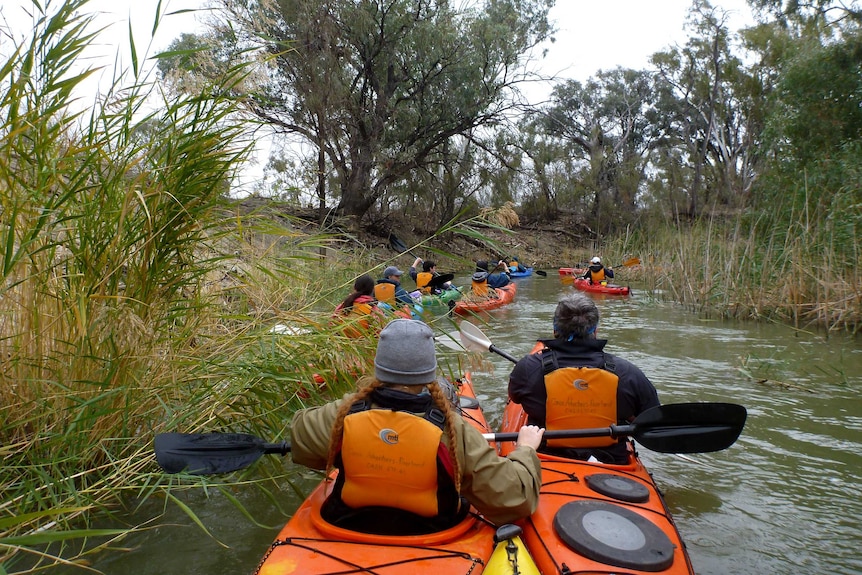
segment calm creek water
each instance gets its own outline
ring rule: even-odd
[[[862,505],[860,472],[862,468],[862,345],[853,339],[798,332],[784,326],[703,320],[670,304],[656,301],[633,285],[634,293],[630,298],[596,297],[602,313],[598,336],[609,339],[608,351],[635,362],[656,385],[662,402],[721,401],[743,404],[748,410],[748,422],[738,442],[726,451],[682,457],[639,450],[664,493],[699,575],[826,574],[862,574]],[[211,575],[251,573],[286,517],[258,489],[238,487],[231,492],[262,525],[255,525],[226,498],[214,491],[207,497],[199,493],[185,499],[215,538],[208,537],[172,504],[158,526],[125,539],[122,544],[132,552],[103,554],[92,566],[108,574]],[[473,320],[500,349],[518,357],[528,352],[537,338],[549,336],[556,299],[571,287],[563,284],[553,269],[547,275],[518,279],[519,291],[514,304]],[[510,362],[490,353],[482,362],[473,361],[475,387],[492,425],[500,423]],[[300,499],[288,486],[278,496],[287,514]],[[297,483],[308,490],[317,477],[295,466]],[[434,325],[440,332],[455,329],[450,320],[442,319]],[[452,366],[458,358],[447,354],[440,361]]]

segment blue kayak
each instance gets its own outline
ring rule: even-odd
[[[533,267],[528,267],[523,271],[509,271],[509,276],[513,278],[523,277],[527,277],[532,275],[533,271]]]

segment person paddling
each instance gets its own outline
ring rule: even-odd
[[[582,277],[590,281],[591,284],[599,284],[613,278],[614,278],[614,272],[612,268],[603,266],[600,258],[597,256],[591,259],[589,267]]]
[[[632,363],[603,351],[607,341],[596,337],[600,314],[594,301],[584,294],[573,292],[559,299],[553,318],[553,339],[539,340],[540,349],[518,361],[509,377],[508,392],[512,401],[521,404],[531,423],[553,429],[572,429],[608,427],[613,424],[627,424],[647,409],[660,405],[656,389],[643,372]],[[628,461],[628,452],[624,437],[617,439],[607,437],[550,441],[540,450],[576,459],[595,458],[601,462],[623,464]]]
[[[458,414],[438,382],[433,330],[422,322],[398,318],[381,330],[374,363],[374,376],[359,379],[357,392],[327,404],[298,411],[290,424],[293,461],[315,469],[338,469],[333,488],[320,513],[326,521],[345,528],[375,533],[420,534],[442,530],[458,523],[472,504],[486,519],[498,525],[527,517],[537,508],[542,471],[535,451],[545,430],[531,424],[520,429],[515,450],[506,457],[500,457],[479,432]]]
[[[423,295],[438,295],[447,289],[453,289],[451,282],[445,282],[440,286],[432,285],[433,278],[441,276],[438,271],[436,262],[429,260],[423,260],[417,257],[408,272],[413,280],[416,282],[417,288]],[[422,267],[422,272],[417,271],[420,263]]]

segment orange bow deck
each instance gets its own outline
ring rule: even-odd
[[[695,575],[684,544],[668,509],[650,474],[632,449],[629,463],[625,465],[610,465],[541,454],[542,484],[539,506],[533,515],[521,522],[524,542],[542,574],[567,573],[585,575],[620,573],[631,575],[658,573],[665,575]],[[501,432],[517,431],[528,419],[519,405],[510,401],[505,409]],[[497,445],[502,455],[515,448],[513,442],[502,442]]]

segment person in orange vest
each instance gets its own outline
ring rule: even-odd
[[[473,505],[488,520],[499,525],[528,517],[537,508],[542,471],[536,452],[545,430],[530,424],[520,429],[515,451],[505,457],[499,456],[480,432],[461,417],[437,376],[434,335],[430,326],[415,320],[395,319],[381,331],[374,361],[374,374],[357,381],[358,391],[325,405],[301,410],[294,415],[290,425],[292,461],[315,469],[340,470],[320,513],[326,521],[347,529],[379,533],[422,534],[443,530],[459,522]]]
[[[378,280],[374,289],[374,293],[377,300],[393,306],[397,303],[411,305],[414,303],[408,292],[402,286],[400,280],[404,273],[395,266],[389,266],[384,269],[382,278]]]
[[[429,282],[435,277],[440,275],[437,271],[437,266],[435,262],[430,260],[425,261],[417,257],[413,264],[410,268],[408,273],[415,282],[418,290],[423,294],[440,294],[446,289],[453,289],[451,282],[444,283],[441,287],[433,286],[429,286]],[[422,272],[418,271],[418,264],[422,264]]]
[[[526,272],[527,268],[521,264],[517,256],[510,256],[504,259],[509,262],[507,263],[509,272],[513,273],[518,272]]]
[[[551,429],[603,428],[613,424],[627,424],[645,410],[660,405],[656,388],[642,371],[631,362],[603,351],[607,341],[596,336],[600,313],[594,301],[583,293],[573,292],[559,299],[553,318],[554,339],[539,339],[534,352],[518,360],[509,377],[508,392],[510,399],[524,408],[530,423]],[[599,437],[593,438],[549,441],[540,451],[586,460],[592,457],[602,462],[622,464],[628,461],[626,438]]]
[[[335,311],[345,315],[352,312],[367,315],[371,313],[375,302],[373,295],[375,284],[374,279],[367,274],[363,274],[356,279],[353,285],[353,291],[336,307]]]
[[[486,274],[485,278],[488,287],[495,289],[508,285],[511,281],[507,272],[508,268],[507,264],[502,260],[498,260],[494,268],[490,268],[489,262],[485,260],[480,260],[476,262],[476,270],[473,276],[477,276],[483,272]]]
[[[598,284],[614,277],[614,273],[612,268],[603,266],[600,258],[596,256],[591,259],[589,267],[582,277],[589,280],[591,284]]]
[[[334,309],[333,318],[342,318],[351,316],[358,321],[345,325],[344,334],[350,337],[360,337],[372,328],[379,330],[382,326],[383,314],[376,304],[376,300],[373,295],[375,284],[374,278],[367,274],[363,274],[356,279],[353,285],[353,291]]]

